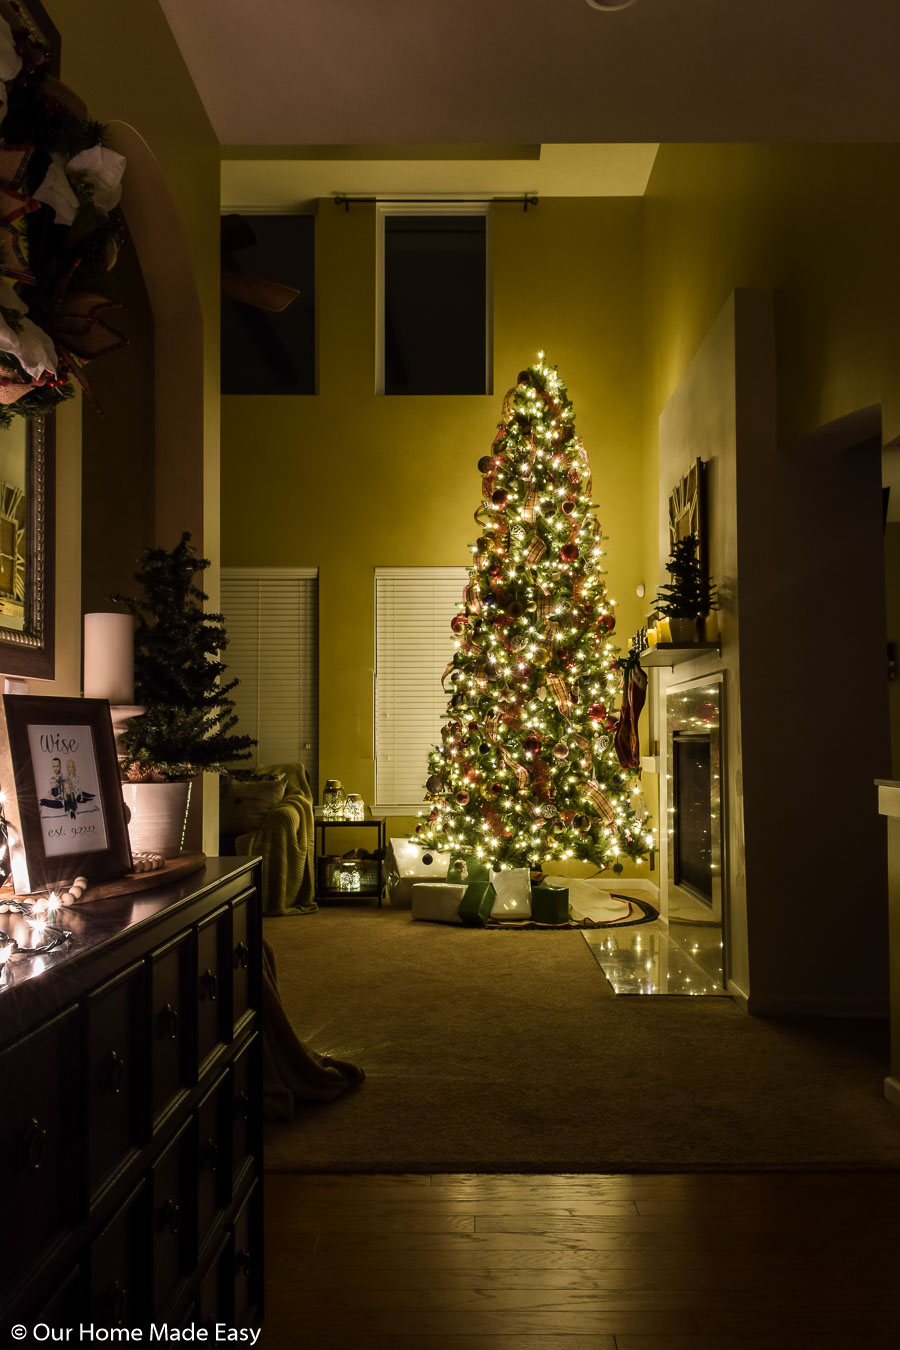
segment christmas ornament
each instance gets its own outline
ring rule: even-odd
[[[468,792],[464,790],[460,790],[455,795],[455,801],[461,806],[465,806],[470,801],[470,796]]]
[[[576,509],[577,505],[575,501],[570,499],[567,499],[562,502],[561,510],[567,515],[571,515]]]
[[[597,755],[602,755],[606,750],[610,743],[610,737],[607,735],[602,735],[594,740],[593,746],[594,754]]]
[[[605,705],[601,702],[595,702],[590,705],[588,709],[588,715],[592,722],[596,722],[601,721],[605,718],[607,710]]]
[[[456,614],[451,620],[450,625],[451,631],[457,634],[463,632],[469,623],[468,617],[463,614]]]
[[[578,813],[572,818],[572,826],[578,833],[583,834],[589,832],[591,825],[590,819],[586,814]]]
[[[541,807],[541,815],[546,820],[555,820],[557,817],[557,809],[552,803],[546,802]]]
[[[523,749],[527,754],[536,754],[540,751],[541,743],[540,739],[536,734],[531,734],[524,739],[522,743]]]
[[[567,562],[573,562],[577,560],[579,553],[577,544],[571,542],[564,545],[560,550],[560,557]]]
[[[506,489],[499,488],[494,491],[490,499],[496,507],[501,508],[505,507],[508,501],[508,493]]]
[[[561,761],[567,759],[569,754],[569,746],[562,742],[559,742],[553,746],[552,751],[554,758]]]
[[[444,787],[443,779],[437,775],[431,775],[426,782],[426,788],[429,793],[433,794],[437,794],[443,791]]]
[[[615,627],[615,617],[611,614],[603,614],[598,620],[596,625],[598,633],[602,635],[606,635],[613,631]]]
[[[494,461],[492,457],[488,456],[482,456],[478,461],[477,467],[479,472],[483,475],[489,473],[494,466]]]
[[[528,647],[528,639],[521,635],[517,635],[510,640],[510,647],[513,652],[520,652],[524,650]]]

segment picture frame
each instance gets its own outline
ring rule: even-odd
[[[131,870],[132,862],[109,702],[104,699],[52,697],[4,693],[0,698],[0,787],[3,791],[14,889],[20,895],[48,888],[59,889],[81,875],[90,884],[119,877]]]
[[[697,555],[704,569],[708,569],[708,549],[706,533],[706,467],[703,460],[697,457],[687,472],[675,486],[669,496],[668,503],[670,550],[674,549],[675,544],[688,534],[695,534],[698,543]]]

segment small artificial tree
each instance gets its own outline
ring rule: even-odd
[[[256,743],[251,737],[231,731],[238,721],[230,693],[239,681],[222,679],[226,667],[219,655],[228,643],[222,614],[203,611],[202,604],[209,596],[194,584],[193,577],[210,566],[210,560],[198,557],[186,531],[175,549],[142,548],[135,577],[142,587],[143,597],[112,596],[135,617],[135,698],[147,710],[127,723],[120,742],[125,777],[131,781],[169,781],[189,778],[202,771],[222,772],[229,763],[249,758]]]
[[[450,622],[458,647],[445,675],[450,695],[441,746],[431,752],[426,792],[431,811],[417,829],[418,841],[432,848],[468,852],[498,868],[536,866],[549,859],[578,858],[621,873],[621,856],[641,859],[652,844],[646,811],[636,805],[637,775],[619,765],[613,742],[621,669],[611,638],[615,620],[602,569],[601,528],[595,516],[588,456],[574,429],[574,412],[563,381],[541,354],[507,394],[491,451],[478,462],[483,497],[475,516],[482,529],[459,613]]]
[[[690,533],[675,541],[666,567],[671,579],[669,584],[660,587],[654,603],[659,614],[669,618],[695,619],[705,615],[717,607],[715,589],[697,553],[698,541],[696,534]]]

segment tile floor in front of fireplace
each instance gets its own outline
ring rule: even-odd
[[[723,943],[721,926],[715,923],[691,922],[668,923],[660,919],[646,924],[605,929],[582,930],[588,946],[616,993],[624,995],[725,995],[723,976]]]

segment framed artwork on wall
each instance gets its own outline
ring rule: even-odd
[[[668,498],[670,551],[678,541],[689,534],[694,534],[698,542],[697,554],[704,571],[708,571],[706,519],[706,486],[705,482],[706,466],[698,456],[688,471],[674,487]]]
[[[24,894],[48,887],[59,888],[81,875],[92,883],[124,875],[132,866],[110,709],[107,700],[4,694],[0,700],[0,786],[4,795],[4,812],[9,824],[9,847],[15,893]]]

